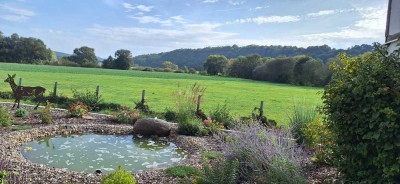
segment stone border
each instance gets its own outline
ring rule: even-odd
[[[74,183],[97,183],[102,179],[103,174],[84,173],[73,171],[69,171],[59,168],[48,167],[42,164],[33,163],[23,157],[20,151],[22,144],[38,139],[50,136],[92,133],[103,134],[126,135],[131,134],[133,129],[133,125],[123,124],[113,124],[107,121],[99,123],[99,119],[91,122],[97,123],[79,123],[46,125],[41,125],[38,127],[27,130],[7,132],[0,134],[0,158],[7,160],[11,162],[11,170],[16,171],[23,175],[28,176],[28,183],[65,183],[69,182]],[[191,165],[197,167],[201,167],[201,156],[200,151],[207,150],[210,143],[209,138],[205,137],[195,137],[176,135],[175,131],[172,131],[172,135],[167,138],[172,142],[189,153],[187,159],[183,160],[180,164]],[[167,176],[163,168],[157,168],[143,171],[133,172],[138,183],[153,183],[159,181],[164,181],[161,183],[178,183],[177,178]],[[176,127],[176,124],[170,123],[170,127]],[[11,105],[14,103],[0,103],[1,104]],[[65,111],[65,109],[55,109],[57,111]],[[93,114],[98,117],[103,114]],[[85,120],[85,122],[89,122],[92,120]]]

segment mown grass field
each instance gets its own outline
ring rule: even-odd
[[[23,79],[22,85],[27,86],[42,86],[47,89],[46,95],[53,91],[54,82],[58,81],[58,93],[67,96],[72,96],[71,88],[79,91],[90,90],[95,90],[96,86],[100,85],[100,93],[105,102],[119,103],[128,106],[134,106],[134,102],[140,100],[142,90],[146,89],[146,99],[150,108],[155,111],[162,112],[168,107],[173,108],[175,103],[174,91],[178,90],[178,85],[187,88],[197,83],[206,88],[201,107],[207,115],[216,105],[226,103],[230,108],[233,116],[237,117],[242,116],[249,116],[254,108],[259,106],[260,101],[265,101],[265,112],[268,118],[277,120],[279,125],[288,123],[288,116],[291,112],[294,104],[299,103],[306,106],[315,106],[321,104],[321,88],[303,87],[232,78],[183,74],[156,72],[130,71],[126,71],[103,69],[81,68],[57,66],[14,64],[8,63],[0,63],[0,78],[4,80],[8,74],[16,74],[16,84],[19,78]],[[11,91],[9,84],[3,82],[0,86],[0,91]]]

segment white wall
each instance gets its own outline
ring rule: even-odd
[[[400,32],[400,0],[392,0],[391,9],[390,19],[389,28],[389,35],[393,35]]]

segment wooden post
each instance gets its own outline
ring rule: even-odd
[[[199,94],[197,103],[197,107],[196,111],[199,111],[200,108],[201,98],[202,95],[200,95]]]
[[[96,90],[96,97],[98,101],[99,98],[99,85],[97,85]]]
[[[19,78],[19,81],[18,86],[21,86],[22,84],[22,78]]]
[[[260,115],[259,113],[260,119],[263,115],[264,109],[263,110],[264,106],[264,101],[261,101],[260,106],[260,110],[259,108]]]
[[[145,90],[143,88],[142,93],[141,103],[144,104],[145,100]]]
[[[55,82],[54,85],[53,96],[56,97],[57,95],[57,82]]]

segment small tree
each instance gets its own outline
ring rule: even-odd
[[[225,56],[221,55],[209,55],[207,59],[205,63],[204,62],[204,67],[207,71],[208,74],[212,75],[216,75],[219,73],[223,73],[226,66],[227,66],[228,60]]]
[[[163,64],[164,68],[168,68],[174,70],[178,70],[179,69],[178,65],[177,65],[170,61],[164,61]]]
[[[133,59],[131,51],[123,49],[122,49],[115,51],[115,55],[116,59],[114,61],[114,66],[116,69],[127,70],[128,70],[133,63]]]
[[[79,64],[79,65],[91,63],[96,63],[97,65],[97,59],[95,54],[94,49],[86,46],[82,46],[82,47],[74,49],[73,53],[74,53],[73,55],[68,57],[69,60]]]

